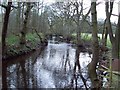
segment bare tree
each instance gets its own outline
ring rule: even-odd
[[[81,39],[81,33],[83,29],[83,24],[84,26],[83,22],[88,21],[86,19],[88,16],[91,10],[91,7],[85,15],[83,13],[84,9],[83,4],[83,0],[81,0],[81,3],[79,0],[73,3],[73,4],[75,7],[74,11],[74,15],[72,15],[77,17],[74,19],[76,20],[74,20],[77,26],[76,32],[77,36],[76,38],[77,40],[77,45],[80,46],[78,45],[83,45],[83,43]],[[75,14],[76,12],[76,15]]]

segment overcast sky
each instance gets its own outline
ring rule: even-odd
[[[97,0],[98,2],[101,2],[101,4],[97,5],[97,17],[98,17],[98,20],[103,19],[104,20],[106,18],[106,15],[105,15],[105,5],[104,4],[105,4],[105,0]],[[61,2],[61,1],[70,1],[70,0],[30,0],[30,1],[44,1],[44,3],[46,3],[46,4],[51,4],[51,3],[54,3],[55,1],[60,1]],[[115,0],[115,3],[114,3],[113,14],[115,14],[118,15],[118,2],[120,2],[120,0]],[[86,7],[90,7],[90,2],[91,2],[91,0],[83,0],[84,1],[84,6],[86,8]],[[111,19],[112,22],[116,22],[117,23],[117,19],[119,18],[117,16],[112,16]],[[71,0],[71,1],[74,1],[74,0]],[[2,0],[0,0],[1,2]],[[16,2],[17,0],[15,0]],[[24,2],[25,0],[23,0]],[[87,12],[87,10],[85,12]],[[14,1],[14,0],[13,1]],[[20,1],[20,0],[19,1]],[[21,0],[22,1],[22,0]],[[29,0],[28,0],[29,1]],[[89,8],[88,8],[89,9]]]
[[[97,1],[102,3],[98,5],[97,6],[97,14],[98,20],[103,19],[103,21],[106,17],[105,10],[105,0],[98,0]],[[119,15],[118,14],[118,0],[115,0],[114,6],[112,7],[114,7],[113,10],[113,14]],[[84,2],[84,7],[90,7],[90,1],[92,0],[83,0]],[[112,16],[111,19],[112,22],[116,22],[117,24],[118,17],[116,16]],[[56,1],[63,1],[61,0],[43,0],[47,3],[54,3]],[[67,1],[68,0],[66,0],[66,1]],[[73,1],[74,0],[72,0],[72,1]],[[87,11],[86,10],[86,12],[87,12]]]

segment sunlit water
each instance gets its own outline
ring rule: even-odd
[[[56,44],[51,41],[49,41],[48,46],[41,52],[39,50],[36,52],[32,54],[26,56],[22,56],[15,59],[10,62],[7,62],[6,66],[5,64],[4,66],[5,72],[4,72],[6,76],[2,79],[6,80],[6,87],[11,88],[63,88],[68,87],[71,85],[71,81],[74,75],[73,71],[74,65],[75,67],[76,55],[76,48],[73,48],[71,44],[63,43],[58,43]],[[89,54],[80,52],[79,59],[80,64],[81,68],[81,72],[84,78],[87,80],[86,83],[88,86],[90,83],[88,78],[87,69],[87,65],[90,63],[91,59]],[[84,87],[84,85],[82,79],[81,79],[78,74],[77,81],[77,87],[85,88]],[[72,86],[75,87],[75,85]],[[40,52],[40,54],[38,53]],[[77,73],[76,74],[77,76]],[[5,78],[6,77],[8,78]]]

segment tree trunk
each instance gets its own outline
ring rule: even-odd
[[[18,2],[18,6],[16,18],[16,23],[17,25],[16,30],[20,31],[20,27],[21,23],[20,24],[21,19],[20,21],[21,9],[21,4],[22,3]]]
[[[120,54],[120,40],[119,42],[120,38],[120,11],[119,13],[118,22],[117,26],[117,30],[116,30],[114,43],[112,45],[112,53],[113,51],[112,55],[114,59],[115,58],[119,59],[120,58],[119,54],[120,56],[119,52]],[[114,44],[115,44],[115,45],[114,46]]]
[[[81,14],[81,12],[79,13],[79,6],[78,3],[76,2],[76,10],[77,10],[77,46],[82,45],[82,42],[81,42],[81,26],[80,26],[80,14]],[[82,10],[81,11],[82,11]]]
[[[118,51],[119,57],[119,61],[120,59],[120,40],[119,42],[120,38],[120,13],[119,11],[118,23],[118,35],[117,42],[118,40],[118,45],[119,53]]]
[[[117,28],[115,35],[115,37],[113,34],[111,22],[110,20],[112,12],[113,6],[113,2],[110,2],[110,12],[109,9],[109,2],[106,2],[106,18],[107,16],[106,20],[106,24],[108,31],[110,39],[112,46],[112,58],[117,58],[118,60],[119,56],[119,46],[118,33],[119,32]],[[120,22],[118,19],[118,24]],[[118,27],[119,27],[119,26],[118,25]]]
[[[107,39],[108,33],[108,29],[106,28],[104,40],[103,46],[106,46],[107,44]]]
[[[4,56],[6,52],[6,38],[8,26],[9,18],[10,13],[11,9],[12,2],[8,2],[8,5],[7,5],[5,14],[4,19],[2,31],[2,56]]]
[[[92,61],[88,66],[88,70],[89,74],[92,84],[92,88],[94,88],[98,89],[100,87],[98,77],[97,79],[96,66],[97,65],[99,58],[99,50],[98,39],[97,32],[98,34],[97,25],[97,15],[96,6],[96,2],[91,2],[91,9],[92,23],[92,44],[93,56]]]
[[[21,45],[25,45],[26,43],[26,38],[27,28],[27,24],[29,15],[31,8],[31,3],[29,1],[27,4],[27,9],[25,13],[24,12],[25,18],[23,23],[23,27],[21,33],[21,39],[20,43]]]
[[[113,44],[112,42],[112,58],[117,59],[119,58],[119,51],[118,47],[119,49],[118,43],[115,39]]]
[[[106,26],[106,20],[105,18],[104,24],[102,36],[102,44],[105,48],[107,45],[107,40],[108,32],[108,28]]]

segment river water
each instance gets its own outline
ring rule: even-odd
[[[86,52],[82,53],[80,50],[80,48],[73,47],[73,45],[71,44],[60,42],[62,43],[56,43],[52,41],[49,40],[48,45],[48,46],[43,49],[45,50],[38,49],[36,52],[21,56],[14,59],[3,62],[3,87],[10,88],[85,88],[90,86],[90,82],[87,71],[87,66],[91,61],[90,55],[87,53]]]

